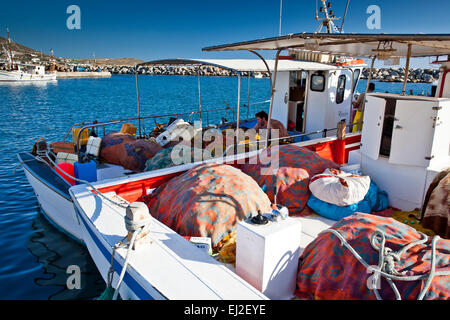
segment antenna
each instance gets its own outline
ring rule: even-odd
[[[321,0],[322,4],[322,7],[320,7],[320,12],[324,14],[325,18],[318,18],[317,14],[316,12],[316,20],[320,20],[321,22],[318,28],[315,33],[319,33],[321,32],[323,27],[326,27],[326,33],[339,33],[338,29],[334,23],[335,20],[339,20],[341,18],[339,17],[335,17],[333,13],[333,10],[328,10],[331,9],[331,2],[330,0],[327,4],[326,0]],[[316,11],[317,12],[317,8]]]
[[[7,32],[8,36],[8,43],[11,43],[10,32],[8,27],[6,27]]]
[[[339,33],[340,32],[341,33],[343,32],[343,28],[345,20],[347,13],[348,8],[350,0],[347,0],[345,11],[344,15],[340,29]]]
[[[280,37],[282,33],[281,29],[282,31],[282,8],[283,0],[280,0],[280,16],[279,31],[279,35]]]

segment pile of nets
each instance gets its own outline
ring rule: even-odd
[[[258,210],[264,213],[271,211],[271,202],[267,196],[252,178],[232,166],[221,164],[210,163],[199,165],[171,180],[154,191],[149,204],[151,215],[183,236],[204,237],[211,237],[213,248],[228,235],[234,231],[238,222],[257,214]]]
[[[436,258],[436,274],[433,278],[428,289],[425,287],[430,275],[433,254],[432,247],[433,239],[394,219],[361,213],[356,213],[339,221],[331,228],[323,232],[312,242],[307,246],[300,259],[297,280],[297,296],[307,299],[330,300],[363,300],[380,298],[389,300],[398,298],[388,281],[383,277],[378,281],[374,281],[374,271],[367,267],[379,268],[380,251],[384,253],[383,271],[403,279],[391,279],[397,288],[398,292],[402,299],[417,299],[423,289],[424,299],[450,299],[450,240],[437,238],[435,254]],[[385,250],[380,250],[382,234],[385,238]],[[349,245],[366,265],[360,262],[347,246]]]
[[[250,158],[247,164],[242,166],[242,171],[252,177],[260,186],[265,188],[270,200],[275,203],[275,190],[278,189],[277,199],[277,203],[286,206],[289,210],[290,214],[300,214],[305,207],[310,196],[309,185],[310,178],[322,172],[328,168],[339,168],[339,165],[330,160],[325,159],[321,157],[316,153],[305,148],[292,145],[282,145],[265,150],[258,157]]]
[[[123,166],[126,169],[136,172],[140,172],[145,169],[147,160],[153,157],[156,153],[163,148],[154,142],[145,140],[137,139],[131,135],[119,133],[111,133],[103,137],[100,148],[100,160],[107,163]]]

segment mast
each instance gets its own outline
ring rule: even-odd
[[[50,70],[48,71],[53,72],[55,71],[55,64],[54,53],[53,49],[51,49],[50,66]]]
[[[326,0],[321,0],[322,4],[322,7],[320,7],[320,12],[324,14],[325,18],[320,18],[318,17],[317,8],[317,1],[316,4],[316,20],[321,21],[320,25],[316,31],[316,33],[320,33],[321,32],[323,27],[326,27],[326,33],[339,33],[339,31],[336,26],[334,22],[335,20],[339,20],[341,18],[339,17],[335,17],[333,11],[334,10],[328,10],[331,9],[331,2],[330,0],[327,4]]]
[[[8,46],[10,53],[10,70],[13,69],[14,65],[13,59],[13,55],[11,47],[11,41],[9,28],[7,26],[8,42]]]

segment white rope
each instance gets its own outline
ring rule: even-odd
[[[397,252],[392,251],[392,249],[385,247],[385,234],[378,230],[373,233],[370,240],[372,247],[379,252],[379,259],[378,268],[376,269],[368,265],[368,264],[337,230],[332,229],[328,229],[318,234],[331,233],[337,237],[341,242],[341,246],[345,246],[355,257],[355,258],[369,270],[374,270],[375,272],[374,281],[378,280],[379,276],[385,277],[395,294],[397,300],[401,300],[401,296],[393,280],[402,281],[416,281],[428,277],[426,282],[417,299],[422,300],[428,291],[434,277],[437,276],[450,276],[450,271],[440,271],[436,272],[435,268],[436,262],[436,246],[440,236],[435,236],[432,241],[431,266],[429,273],[427,274],[416,276],[405,276],[404,273],[399,273],[395,268],[395,261],[399,261],[401,259],[401,255],[412,247],[416,245],[424,244],[428,240],[428,236],[420,232],[422,238],[407,245]],[[380,247],[377,247],[374,240],[379,236],[381,236],[381,240]],[[382,300],[382,299],[375,286],[375,294],[378,300]]]

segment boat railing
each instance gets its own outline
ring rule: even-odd
[[[221,123],[224,124],[231,123],[237,120],[236,119],[235,106],[228,106],[224,108],[219,108],[179,113],[166,114],[150,116],[146,116],[125,118],[113,120],[76,123],[71,126],[68,130],[63,139],[64,143],[75,127],[80,129],[77,135],[80,135],[85,129],[89,129],[95,127],[103,127],[103,133],[105,136],[105,127],[111,125],[125,122],[130,121],[143,121],[143,127],[145,132],[145,120],[149,120],[151,119],[155,120],[159,118],[165,118],[185,116],[189,116],[188,122],[192,121],[193,116],[199,114],[201,119],[201,114],[204,113],[206,114],[206,122],[209,127],[210,114],[214,112],[225,111],[231,111],[233,115],[233,119],[231,122]],[[244,104],[240,107],[247,107],[248,111],[252,106],[256,106],[256,109],[259,110],[261,105],[266,104],[270,102],[270,100],[266,100],[264,101],[256,102],[249,105]],[[249,115],[247,111],[247,120],[249,120]]]
[[[336,131],[341,128],[337,127],[333,128],[319,130],[307,133],[302,133],[283,137],[271,138],[266,141],[268,142],[272,142],[303,137],[318,134],[322,134],[322,138],[326,138],[328,133],[331,131]],[[253,144],[258,143],[258,149],[265,149],[266,140],[256,140],[251,141],[245,141],[235,144],[229,145],[223,154],[224,158],[233,147],[234,154],[239,146],[244,146]],[[363,121],[351,123],[346,124],[346,131],[352,132],[354,127],[360,124],[362,125]]]

